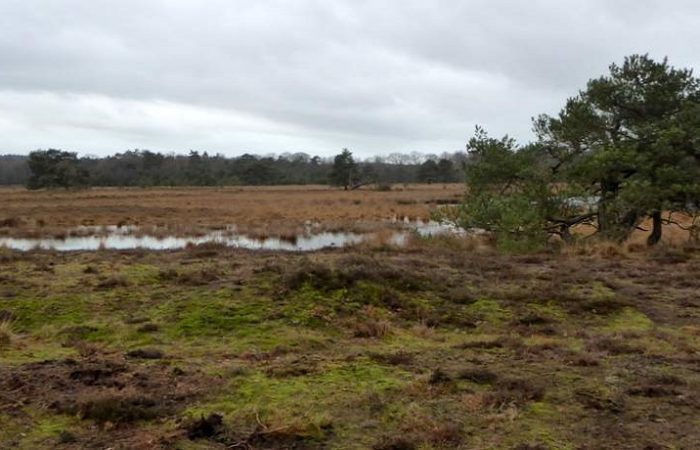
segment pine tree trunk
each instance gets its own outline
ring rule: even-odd
[[[647,240],[647,245],[650,246],[656,245],[661,239],[662,235],[662,220],[661,211],[655,211],[651,214],[653,225],[652,231]]]

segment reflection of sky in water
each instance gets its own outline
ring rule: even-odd
[[[464,230],[451,223],[432,221],[424,222],[418,218],[412,225],[412,227],[420,236],[427,236],[443,234],[463,234]]]
[[[253,238],[243,235],[232,234],[229,226],[226,231],[217,230],[198,237],[182,237],[172,236],[160,237],[141,234],[137,235],[130,234],[139,230],[135,227],[124,227],[109,226],[105,227],[82,227],[75,229],[81,233],[90,232],[99,234],[84,236],[70,236],[63,239],[57,238],[22,238],[0,237],[0,246],[21,251],[36,249],[63,251],[94,251],[102,249],[117,250],[143,249],[150,250],[178,250],[188,246],[209,243],[217,243],[231,247],[258,250],[301,251],[311,251],[335,247],[342,247],[359,243],[372,236],[355,233],[339,232],[328,232],[300,235],[294,241],[272,237],[261,239]],[[433,222],[406,222],[406,228],[416,231],[419,235],[424,236],[446,233],[459,233],[459,229],[452,225]],[[405,244],[407,236],[406,232],[397,232],[390,239],[390,243],[400,246]]]
[[[133,236],[120,232],[97,236],[68,237],[64,239],[48,238],[0,238],[0,246],[22,251],[28,251],[36,248],[49,250],[64,251],[93,251],[101,249],[126,250],[133,249],[164,250],[175,250],[184,248],[189,245],[195,245],[207,243],[217,243],[232,247],[249,249],[295,251],[311,251],[331,247],[341,247],[362,242],[363,235],[351,233],[322,233],[306,236],[300,236],[293,242],[276,238],[256,239],[241,235],[235,236],[218,231],[196,237],[158,237],[145,235]]]

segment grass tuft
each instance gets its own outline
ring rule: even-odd
[[[12,328],[12,322],[9,320],[2,320],[0,323],[0,349],[5,349],[10,347],[12,343],[15,339],[15,335]]]

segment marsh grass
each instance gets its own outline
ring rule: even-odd
[[[16,336],[13,331],[12,320],[0,320],[0,350],[3,349],[9,348],[16,339]]]
[[[351,326],[354,337],[361,338],[383,338],[391,333],[391,323],[387,320],[368,317],[364,319],[357,319]]]
[[[144,230],[155,227],[168,230],[169,234],[182,235],[214,229],[234,223],[240,232],[256,236],[265,234],[294,236],[304,232],[308,222],[318,223],[317,231],[378,229],[383,227],[383,222],[395,216],[429,219],[431,203],[440,198],[462,195],[463,185],[458,183],[449,185],[410,185],[397,189],[386,190],[362,189],[354,191],[345,191],[319,186],[234,187],[228,188],[186,188],[120,189],[96,188],[81,192],[32,192],[14,189],[3,189],[1,195],[6,202],[3,206],[3,217],[12,223],[12,227],[2,227],[9,235],[46,236],[53,234],[65,234],[66,229],[82,225],[137,225]]]

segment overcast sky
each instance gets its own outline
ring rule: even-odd
[[[508,133],[525,142],[532,138],[530,118],[540,113],[554,113],[592,77],[605,73],[609,64],[633,53],[648,53],[657,59],[667,55],[673,65],[700,68],[700,3],[696,0],[529,0],[244,0],[0,0],[0,153],[22,153],[50,147],[101,155],[134,148],[180,152],[196,149],[229,154],[297,152],[330,155],[347,146],[359,156],[417,151],[433,153],[461,150],[477,123],[496,135]]]

